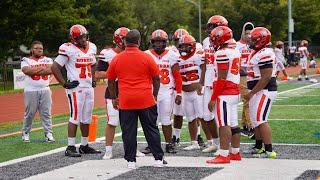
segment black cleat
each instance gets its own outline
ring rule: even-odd
[[[302,78],[299,78],[296,80],[301,81],[302,81]]]
[[[84,146],[82,145],[80,145],[79,150],[80,154],[98,154],[102,152],[98,150],[96,150],[93,148],[88,146],[88,144]]]
[[[151,153],[151,149],[147,146],[144,150],[140,151],[145,154],[150,154]]]
[[[174,154],[178,152],[176,151],[175,150],[174,145],[171,141],[170,143],[167,143],[165,149],[166,153],[170,153]]]
[[[200,136],[202,135],[198,135],[197,140],[200,147],[205,147],[206,146],[202,137]]]
[[[309,77],[305,77],[305,80],[309,80]]]
[[[179,147],[180,145],[180,138],[176,138],[176,137],[174,134],[171,141],[173,142],[173,146],[175,147]]]
[[[245,136],[251,139],[254,139],[254,129],[249,129],[246,127],[242,129],[241,130],[241,135],[244,136]]]
[[[78,153],[75,146],[68,146],[66,150],[65,151],[65,156],[74,157],[81,157],[81,154]]]

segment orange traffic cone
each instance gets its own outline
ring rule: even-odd
[[[320,68],[317,68],[316,73],[316,74],[320,74]]]
[[[93,115],[92,118],[92,120],[90,124],[89,125],[89,134],[88,141],[90,142],[94,142],[96,139],[97,133],[98,117],[97,115]]]

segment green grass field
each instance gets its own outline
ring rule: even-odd
[[[320,137],[316,137],[316,133],[320,133],[320,117],[319,113],[320,101],[320,91],[319,86],[314,86],[300,91],[287,93],[280,93],[278,100],[273,105],[269,119],[269,122],[273,131],[273,142],[278,143],[290,143],[313,144],[320,144]],[[61,125],[53,128],[56,142],[52,143],[48,143],[44,142],[44,135],[42,130],[38,130],[30,133],[31,143],[21,143],[21,133],[18,134],[0,138],[0,143],[2,146],[0,149],[0,162],[6,161],[51,150],[60,147],[66,146],[67,142],[67,125]],[[105,108],[94,109],[94,114],[99,115],[98,132],[98,137],[103,137],[106,121],[105,112]],[[20,131],[22,126],[22,122],[15,122],[17,123],[4,124],[0,124],[0,135]],[[287,83],[279,85],[279,92],[281,92],[301,87],[310,84],[296,84]],[[189,135],[186,122],[184,122],[181,138],[182,141],[187,142],[189,141]],[[53,116],[53,124],[57,124],[67,122],[67,115]],[[146,141],[141,130],[138,134],[138,141]],[[41,127],[41,123],[37,118],[33,124],[33,128]],[[242,138],[242,142],[254,142],[246,138]],[[114,141],[121,141],[121,136],[117,135]],[[78,144],[80,141],[80,133],[78,130]],[[117,133],[121,132],[119,126],[116,131]],[[239,106],[239,112],[239,116],[241,112],[241,106]],[[162,140],[164,139],[162,135]]]

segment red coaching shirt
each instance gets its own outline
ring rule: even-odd
[[[147,54],[140,50],[136,47],[127,47],[124,51],[115,56],[112,60],[107,72],[107,79],[114,80],[118,79],[119,85],[119,108],[124,110],[143,109],[150,107],[156,104],[155,100],[153,96],[152,78],[159,75],[159,70],[156,64],[150,55]]]

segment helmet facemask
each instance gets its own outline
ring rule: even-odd
[[[151,44],[153,49],[156,53],[160,55],[161,54],[165,51],[165,49],[167,46],[167,41],[163,39],[158,39],[160,38],[152,40],[151,39]]]

